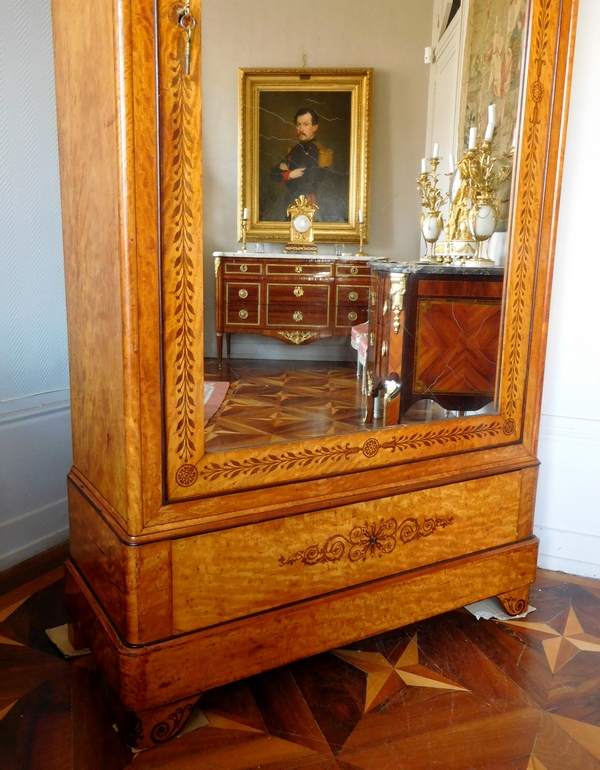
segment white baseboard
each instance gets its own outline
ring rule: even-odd
[[[0,529],[0,570],[7,569],[68,539],[68,515],[66,493],[66,477],[72,464],[71,443],[70,408],[67,391],[60,391],[50,394],[42,394],[0,403]]]
[[[542,415],[538,455],[541,461],[535,518],[535,532],[540,538],[539,566],[546,568],[589,577],[600,577],[600,487],[597,481],[600,465],[600,425],[598,421],[547,415]]]

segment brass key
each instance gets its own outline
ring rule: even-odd
[[[191,67],[191,37],[193,29],[195,28],[196,22],[190,12],[187,3],[185,8],[180,9],[178,22],[180,26],[186,34],[184,58],[185,65],[185,74],[189,76]]]

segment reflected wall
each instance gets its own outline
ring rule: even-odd
[[[414,181],[425,147],[429,69],[423,62],[423,49],[431,38],[433,0],[417,3],[379,2],[377,14],[363,0],[331,0],[326,3],[310,0],[303,4],[303,16],[314,20],[295,34],[298,6],[289,0],[263,0],[258,15],[256,5],[242,0],[205,0],[203,4],[203,137],[205,293],[205,351],[207,357],[215,357],[213,250],[236,250],[238,147],[238,67],[373,67],[375,71],[374,90],[371,192],[371,229],[368,253],[404,260],[418,259],[420,244],[418,222],[420,203]],[[298,347],[285,346],[284,357],[311,360],[347,360],[348,342],[340,338]],[[236,357],[281,358],[282,344],[268,339],[242,337],[236,340]],[[319,246],[319,253],[333,253],[333,246]],[[278,244],[265,245],[266,251],[278,251]]]

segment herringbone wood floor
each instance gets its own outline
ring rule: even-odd
[[[532,590],[531,603],[538,609],[521,622],[478,621],[464,611],[452,612],[205,693],[198,706],[209,723],[154,749],[135,754],[123,744],[115,731],[104,682],[91,656],[66,661],[46,638],[45,629],[66,622],[61,567],[17,587],[0,597],[0,766],[5,770],[119,770],[133,764],[134,770],[431,770],[590,770],[600,768],[600,582],[543,572]]]

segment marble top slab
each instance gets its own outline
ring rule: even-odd
[[[267,253],[245,252],[240,251],[234,252],[216,251],[212,253],[214,258],[227,257],[241,257],[245,259],[275,259],[306,258],[330,261],[362,261],[364,262],[386,260],[387,257],[368,256],[370,255],[361,256],[348,254],[337,255],[333,254],[316,254],[308,252],[282,253]]]
[[[382,272],[389,272],[409,274],[415,274],[424,273],[437,275],[504,275],[504,268],[493,265],[489,266],[475,265],[454,265],[417,262],[376,262],[371,266],[376,270]]]

